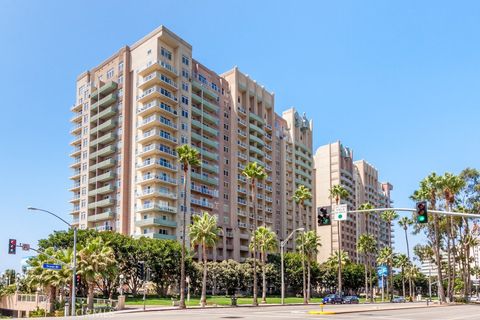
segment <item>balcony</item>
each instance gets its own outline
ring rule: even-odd
[[[138,128],[143,130],[147,130],[152,127],[157,125],[161,125],[171,129],[177,129],[177,125],[172,121],[166,118],[159,116],[148,116],[150,117],[144,119],[139,123],[139,127]]]
[[[246,147],[248,146],[244,143],[240,141],[237,141],[238,146],[244,149],[248,148]]]
[[[159,154],[167,155],[172,157],[176,157],[177,155],[176,151],[175,151],[171,148],[161,144],[157,144],[155,143],[144,147],[143,148],[139,154],[139,156],[145,157],[151,155],[161,153]]]
[[[151,113],[156,112],[160,112],[169,116],[172,116],[177,117],[178,115],[177,111],[172,107],[169,105],[162,102],[158,100],[154,100],[150,102],[137,109],[137,115],[144,117],[145,117]]]
[[[105,169],[114,166],[116,162],[114,159],[110,158],[110,159],[105,160],[98,163],[89,167],[89,171],[94,171],[98,169]]]
[[[250,145],[249,149],[251,153],[252,152],[253,152],[262,157],[264,157],[265,153],[261,150],[254,146]]]
[[[109,220],[113,218],[114,217],[114,213],[111,211],[106,212],[92,215],[89,215],[87,218],[88,222],[96,222],[100,221]]]
[[[107,119],[115,115],[116,111],[116,107],[115,106],[111,106],[107,108],[99,113],[98,113],[95,115],[91,116],[90,121],[91,122],[95,122],[100,119]]]
[[[100,195],[105,194],[113,192],[115,189],[113,185],[112,184],[98,188],[94,190],[89,191],[88,195],[91,196],[102,194]]]
[[[150,174],[144,174],[140,183],[146,183],[157,182],[168,183],[172,185],[177,185],[177,180],[172,178],[167,175],[160,175],[154,174],[156,175]]]
[[[139,195],[139,199],[150,197],[158,197],[172,199],[174,200],[177,199],[177,195],[164,189],[158,188],[152,188],[148,189],[144,189]]]
[[[218,178],[211,177],[205,176],[199,173],[193,172],[191,172],[191,178],[197,180],[204,182],[211,185],[217,185],[218,187]]]
[[[218,136],[218,130],[212,128],[205,124],[203,124],[197,120],[192,119],[192,125],[200,129],[205,133],[208,133],[216,137]]]
[[[155,239],[168,240],[176,240],[176,236],[174,235],[165,234],[154,232],[144,232],[144,233],[137,235],[135,235],[136,238],[143,237],[151,238]]]
[[[250,142],[252,142],[252,141],[262,146],[266,145],[265,144],[265,142],[261,139],[253,135],[250,135]]]
[[[98,207],[103,208],[101,207],[106,207],[110,206],[114,204],[114,200],[111,198],[107,198],[109,199],[106,199],[91,203],[88,205],[88,209],[93,209]]]
[[[99,94],[101,97],[109,94],[116,90],[118,86],[116,82],[111,81],[101,86],[99,91],[96,89],[92,89],[90,96],[92,99],[96,101],[98,97]]]
[[[111,93],[97,102],[92,104],[90,109],[92,110],[92,111],[97,109],[99,107],[106,107],[112,104],[117,101],[118,97],[117,93]]]
[[[164,140],[164,141],[176,144],[177,143],[177,139],[171,134],[167,132],[160,130],[156,129],[152,129],[148,131],[143,133],[139,139],[138,142],[143,143],[141,144],[145,143],[158,139]]]
[[[220,122],[218,118],[218,117],[215,116],[208,113],[204,112],[196,106],[194,105],[192,105],[192,113],[202,118],[204,121],[214,125],[218,126]]]
[[[148,219],[144,219],[135,221],[135,225],[138,227],[155,226],[161,226],[174,228],[177,227],[177,222],[172,220],[160,218],[146,218]]]
[[[142,76],[144,76],[154,71],[165,71],[168,75],[176,77],[178,76],[178,72],[175,67],[163,61],[157,61],[155,62],[150,62],[144,67],[139,70],[138,74]]]
[[[167,103],[177,103],[178,100],[174,93],[163,88],[162,87],[154,86],[144,91],[143,94],[137,97],[137,101],[141,103],[144,103],[153,99],[158,99]]]
[[[70,132],[70,133],[74,135],[77,134],[81,133],[82,124],[80,123],[76,123],[72,128]]]
[[[304,171],[299,169],[295,169],[294,172],[299,175],[303,176],[304,178],[309,179],[311,178],[311,175]]]
[[[191,204],[192,204],[208,208],[212,209],[213,208],[213,204],[207,201],[200,199],[196,199],[198,198],[191,197]]]
[[[165,168],[173,171],[177,171],[178,167],[170,162],[164,160],[156,159],[149,159],[145,160],[140,164],[136,166],[139,167],[137,168],[144,169],[161,168],[161,169]]]
[[[238,151],[237,154],[238,158],[242,159],[243,160],[247,160],[247,155],[244,153]]]
[[[194,191],[207,195],[214,197],[218,197],[218,190],[215,190],[207,188],[203,186],[199,186],[191,184],[191,190]]]
[[[116,126],[116,122],[112,119],[110,119],[90,130],[90,134],[93,135],[94,135],[98,132],[100,132],[107,131],[112,129]]]
[[[171,90],[176,91],[178,88],[177,84],[171,79],[159,72],[155,71],[155,72],[151,73],[143,78],[138,87],[138,88],[142,89],[150,87],[154,85],[164,85]]]
[[[104,157],[112,154],[115,152],[116,148],[114,145],[109,145],[95,152],[91,153],[89,158],[92,159],[94,159],[98,157]]]
[[[200,142],[203,144],[215,149],[218,149],[219,145],[219,143],[201,135],[193,131],[192,130],[191,135],[192,139]]]
[[[218,165],[213,165],[205,163],[201,163],[201,165],[202,169],[203,169],[210,172],[217,173],[218,175],[219,169]]]
[[[79,178],[80,174],[81,174],[81,170],[79,169],[75,169],[77,170],[73,170],[72,175],[69,179],[73,180],[77,180],[75,179]]]
[[[250,132],[255,132],[259,134],[260,136],[264,136],[266,134],[265,131],[256,125],[252,123],[249,123]]]
[[[254,157],[251,157],[249,158],[250,162],[255,162],[259,165],[263,167],[265,167],[265,163],[258,159]]]
[[[106,144],[111,142],[115,140],[116,139],[116,135],[114,132],[110,132],[102,136],[97,139],[90,141],[90,145],[91,147],[95,147],[98,144]]]
[[[89,183],[102,182],[110,180],[114,178],[115,174],[113,171],[109,171],[109,172],[104,173],[97,176],[89,179]]]
[[[214,100],[218,100],[219,98],[218,94],[213,91],[208,85],[200,83],[199,81],[195,80],[193,80],[192,83],[193,88],[199,89],[203,91],[204,95],[204,96],[208,96],[210,98]]]
[[[194,146],[194,147],[203,157],[208,158],[212,160],[218,161],[219,159],[219,155],[206,150],[207,149],[204,149],[197,147]]]
[[[252,112],[249,113],[249,118],[256,121],[262,125],[265,123],[264,119],[259,116],[256,114]]]
[[[192,101],[196,101],[198,103],[202,104],[204,107],[205,108],[215,113],[218,113],[220,109],[217,105],[214,105],[214,104],[192,92],[191,97],[192,95]]]
[[[175,213],[177,212],[177,209],[178,208],[163,204],[151,203],[146,203],[148,204],[144,204],[138,211],[139,212],[158,211],[162,212]]]
[[[79,112],[74,113],[74,116],[69,120],[72,122],[80,122],[82,118],[82,113],[81,111]]]

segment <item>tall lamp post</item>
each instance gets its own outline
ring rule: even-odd
[[[76,315],[76,308],[75,304],[76,296],[76,266],[77,262],[76,261],[77,251],[76,246],[77,248],[77,227],[73,226],[65,220],[57,215],[47,210],[42,209],[33,207],[27,207],[28,210],[45,212],[55,217],[63,222],[68,226],[73,229],[74,233],[73,255],[72,278],[72,292],[71,299],[72,297],[71,306],[71,315],[74,316]]]
[[[284,240],[280,242],[281,258],[281,305],[285,304],[285,292],[284,273],[284,248],[288,241],[294,234],[294,233],[298,231],[301,232],[305,230],[304,228],[298,228],[291,232],[289,236]]]

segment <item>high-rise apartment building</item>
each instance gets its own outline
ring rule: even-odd
[[[279,115],[274,110],[274,94],[236,68],[219,75],[192,58],[192,46],[164,27],[160,27],[133,45],[125,47],[102,64],[80,75],[77,80],[77,100],[74,107],[73,152],[73,222],[83,229],[112,230],[137,237],[144,236],[162,239],[181,239],[182,210],[187,211],[187,225],[192,215],[206,211],[217,216],[222,235],[215,249],[209,253],[211,258],[243,260],[250,255],[248,246],[255,220],[248,182],[241,172],[248,163],[254,161],[265,167],[268,178],[256,183],[255,198],[257,210],[257,225],[268,225],[282,239],[297,227],[313,228],[313,200],[305,202],[305,207],[299,208],[291,199],[295,188],[302,184],[313,189],[312,123],[292,108]],[[184,172],[178,162],[176,147],[187,144],[199,150],[200,166],[191,168],[187,183],[187,193],[183,194]]]
[[[336,185],[341,185],[348,191],[349,195],[346,199],[341,199],[341,204],[346,204],[349,210],[357,209],[360,204],[369,202],[376,207],[390,207],[392,202],[390,192],[393,188],[390,183],[378,183],[378,171],[364,160],[353,161],[353,151],[338,141],[318,148],[314,156],[315,170],[315,188],[316,208],[327,207],[335,204],[335,199],[330,198],[330,189]],[[365,263],[363,255],[357,254],[357,242],[359,237],[367,232],[374,235],[380,248],[389,244],[390,233],[386,222],[381,220],[378,213],[368,215],[355,213],[348,215],[348,219],[340,224],[341,228],[340,239],[341,249],[347,252],[351,260],[361,263]],[[318,259],[321,263],[325,261],[339,248],[338,222],[333,220],[331,226],[317,226],[317,234],[321,237],[322,245],[319,252]],[[370,261],[371,265],[375,261]]]

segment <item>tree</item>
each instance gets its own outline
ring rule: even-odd
[[[268,253],[277,250],[277,239],[276,234],[267,227],[262,226],[255,230],[250,245],[250,250],[254,251],[253,244],[256,243],[257,249],[260,251],[262,267],[262,299],[261,303],[263,304],[267,302],[266,299],[267,286],[266,275],[267,267],[266,262]],[[253,237],[257,238],[253,241]]]
[[[359,238],[357,245],[357,251],[365,255],[366,259],[364,264],[365,278],[365,296],[367,300],[370,292],[370,299],[373,304],[373,289],[372,282],[371,269],[366,261],[368,261],[371,254],[375,254],[377,250],[377,243],[373,235],[366,234],[362,234]],[[372,293],[367,289],[369,289],[368,282],[368,278],[370,278],[370,286]]]
[[[420,279],[421,274],[420,269],[416,266],[411,263],[406,266],[406,267],[404,271],[404,276],[408,279],[409,283],[409,294],[412,298],[413,294],[412,288],[413,290],[412,282],[416,287],[416,282],[419,277]]]
[[[202,216],[194,215],[192,219],[194,221],[190,227],[189,235],[191,240],[192,246],[198,245],[202,245],[203,261],[204,259],[203,271],[202,290],[200,303],[203,308],[206,304],[206,297],[207,275],[208,268],[207,264],[208,260],[207,253],[207,247],[213,247],[217,240],[218,236],[219,229],[217,226],[217,221],[216,216],[211,216],[208,212],[204,212]]]
[[[413,223],[413,221],[407,217],[406,216],[399,218],[398,224],[404,231],[407,250],[407,254],[410,259],[409,243],[408,238],[408,227],[412,225]]]
[[[183,182],[183,198],[184,202],[183,204],[182,235],[181,267],[180,292],[180,297],[179,306],[182,310],[186,308],[185,301],[185,268],[186,234],[186,225],[187,191],[187,187],[189,168],[199,166],[200,164],[199,156],[199,152],[195,149],[187,145],[183,145],[177,148],[178,160],[181,164],[183,168],[184,173]]]
[[[454,220],[452,216],[447,219],[447,254],[448,258],[447,271],[448,275],[447,282],[447,292],[449,301],[453,301],[454,285],[456,270],[456,250],[455,239]],[[456,196],[465,185],[465,181],[460,177],[447,172],[439,178],[439,186],[443,193],[443,194],[447,211],[452,211]],[[453,262],[451,256],[451,255],[453,255]]]
[[[304,204],[306,200],[312,199],[312,195],[309,189],[303,185],[299,185],[295,192],[293,196],[293,200],[299,205],[305,208]],[[300,249],[304,251],[302,251],[302,255],[303,275],[303,294],[304,304],[307,304],[309,299],[307,292],[306,276],[305,271],[305,247],[301,244]],[[308,226],[308,223],[304,224]]]
[[[440,303],[446,302],[445,295],[445,291],[443,285],[442,263],[440,255],[441,240],[440,229],[440,220],[438,215],[433,215],[433,229],[430,225],[426,226],[427,230],[427,234],[432,239],[435,256],[435,260],[437,267],[438,294]],[[417,201],[428,201],[429,205],[429,208],[435,210],[438,196],[440,192],[440,177],[435,173],[431,173],[430,175],[423,179],[420,183],[419,189],[415,190],[410,199]]]
[[[253,207],[254,219],[254,230],[258,229],[257,228],[257,217],[255,195],[256,181],[265,179],[267,176],[265,169],[256,162],[249,162],[245,168],[242,173],[250,182],[250,190],[251,202]],[[253,305],[258,306],[258,296],[256,265],[256,237],[254,231],[253,236],[253,258],[254,256],[253,265],[253,271],[254,269],[253,278]]]
[[[404,298],[406,296],[405,287],[405,270],[409,267],[411,263],[407,255],[403,254],[399,254],[394,256],[394,266],[401,269],[402,285],[402,290]]]
[[[369,234],[368,226],[370,218],[369,220],[369,218],[371,213],[372,212],[368,211],[364,214],[365,232],[367,234]],[[371,203],[367,202],[361,204],[358,209],[361,210],[369,210],[374,209],[374,207]]]
[[[339,185],[334,185],[330,190],[330,197],[334,199],[335,199],[335,204],[337,205],[339,204],[341,199],[343,199],[348,198],[349,194],[349,193],[343,186]],[[342,264],[340,260],[338,262],[338,292],[341,296],[342,292]],[[341,240],[341,221],[337,221],[338,244],[338,251],[342,251]],[[339,260],[341,258],[341,255],[338,255]]]
[[[88,288],[88,298],[87,304],[89,310],[93,310],[93,302],[95,285],[97,280],[102,277],[116,269],[116,262],[112,248],[109,247],[109,243],[104,242],[101,237],[97,237],[88,242],[78,253],[79,257],[78,266],[78,272],[86,283]]]
[[[303,242],[303,247],[307,262],[307,301],[310,302],[311,292],[311,275],[312,263],[315,262],[319,247],[321,247],[321,237],[316,235],[315,231],[311,230],[304,233]]]
[[[392,244],[391,242],[392,234],[391,230],[392,226],[392,221],[398,219],[398,215],[395,211],[391,210],[387,210],[387,211],[382,212],[380,216],[382,220],[384,220],[388,225],[388,229],[389,235],[388,244],[391,248]]]
[[[379,252],[377,259],[377,263],[380,264],[386,264],[388,267],[390,278],[390,280],[387,286],[387,294],[390,293],[390,296],[392,300],[393,298],[393,289],[392,285],[393,279],[393,272],[392,268],[394,261],[395,256],[391,247],[383,247]]]

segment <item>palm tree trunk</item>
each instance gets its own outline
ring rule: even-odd
[[[261,303],[264,304],[266,304],[267,283],[266,280],[266,261],[265,257],[266,253],[264,251],[262,254],[262,299]]]
[[[412,291],[412,280],[411,278],[407,279],[409,280],[409,291],[410,301],[412,301],[413,292]]]
[[[206,305],[206,296],[207,276],[207,261],[208,261],[207,257],[206,246],[205,241],[203,241],[202,246],[202,250],[204,262],[203,275],[202,285],[201,300],[200,302],[202,307],[205,307]]]
[[[367,302],[368,299],[368,273],[367,264],[364,265],[365,269],[365,298]]]
[[[452,302],[451,297],[452,284],[451,259],[451,239],[450,228],[451,228],[450,224],[450,220],[451,219],[447,218],[447,257],[448,261],[447,266],[447,294],[448,302]]]
[[[393,300],[393,270],[391,260],[388,265],[389,265],[389,282],[388,286],[389,288],[390,300]]]
[[[440,303],[445,302],[445,292],[443,286],[443,278],[442,271],[441,267],[442,265],[440,257],[440,244],[439,225],[438,216],[434,214],[434,223],[435,245],[435,256],[437,267],[438,293]]]
[[[403,297],[406,297],[405,292],[406,294],[405,287],[405,281],[404,270],[402,267],[402,283]]]
[[[309,303],[311,298],[311,265],[310,260],[311,259],[307,258],[307,272],[308,270],[307,277],[307,303]]]
[[[185,271],[185,262],[186,240],[186,218],[187,198],[186,200],[187,194],[187,182],[188,166],[184,164],[184,197],[183,214],[182,237],[181,265],[180,293],[180,297],[179,308],[184,309],[186,308],[185,301],[185,278],[186,280]]]
[[[256,207],[254,199],[255,179],[252,178],[251,185],[251,199],[253,207],[254,215],[254,223],[253,244],[253,306],[258,306],[258,297],[257,278],[256,261],[257,257],[256,252],[256,232],[255,232],[257,228],[257,218]]]
[[[92,282],[88,284],[88,289],[87,306],[88,310],[93,310],[94,306],[94,283]]]
[[[373,304],[374,300],[373,293],[373,283],[372,270],[371,268],[367,268],[369,269],[369,275],[370,285],[369,283],[370,291],[370,300]]]
[[[308,303],[307,299],[306,286],[306,282],[305,257],[305,248],[304,250],[305,243],[303,243],[302,246],[302,264],[303,282],[303,303],[306,304]],[[305,241],[305,238],[303,238],[303,241]]]

